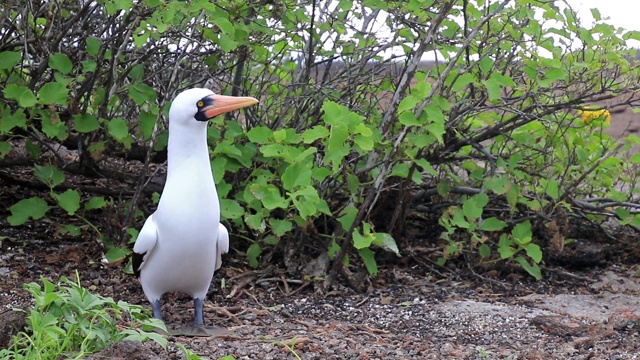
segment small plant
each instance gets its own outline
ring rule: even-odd
[[[98,351],[115,342],[123,340],[144,341],[151,339],[166,348],[167,340],[159,334],[151,331],[155,328],[164,329],[164,324],[160,321],[149,317],[145,308],[93,294],[80,285],[79,277],[76,272],[76,280],[72,281],[63,276],[57,285],[42,277],[42,286],[36,283],[25,284],[24,288],[35,298],[34,308],[28,313],[26,329],[15,336],[12,348],[0,350],[0,359],[40,359],[79,358]],[[124,327],[115,323],[119,320],[126,322]]]
[[[194,353],[181,344],[176,344],[176,345],[184,354],[187,360],[201,360],[202,358],[198,355]]]
[[[296,353],[295,348],[297,342],[296,337],[295,337],[291,339],[289,344],[283,341],[278,341],[277,344],[282,346],[292,354],[296,359],[301,360],[302,358]]]
[[[269,339],[265,337],[260,337],[261,340],[269,342],[273,345],[278,345],[282,347],[291,353],[298,360],[303,359],[296,353],[295,349],[296,345],[298,342],[297,337],[294,336],[291,340],[287,342],[282,340],[277,340]]]

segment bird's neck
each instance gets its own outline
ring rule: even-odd
[[[207,140],[207,130],[206,123],[202,123],[203,126],[186,128],[177,126],[169,128],[167,171],[167,183],[174,177],[178,176],[182,177],[195,172],[207,175],[212,177],[210,161]]]

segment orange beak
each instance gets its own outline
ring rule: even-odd
[[[252,97],[239,97],[219,95],[214,94],[205,97],[198,101],[197,106],[198,110],[195,117],[199,121],[207,121],[218,115],[234,110],[253,105],[259,102],[258,100]]]

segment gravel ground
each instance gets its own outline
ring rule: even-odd
[[[286,294],[282,276],[264,275],[261,281],[229,281],[240,274],[255,274],[231,259],[228,265],[217,274],[205,310],[205,322],[229,329],[234,335],[223,338],[170,337],[167,351],[152,343],[121,342],[91,357],[97,359],[186,359],[177,343],[205,358],[216,359],[229,355],[237,359],[600,359],[640,359],[638,336],[640,309],[636,300],[640,287],[634,277],[637,265],[584,270],[579,276],[595,280],[570,282],[553,276],[539,283],[517,275],[509,280],[497,278],[453,275],[436,277],[421,268],[383,268],[364,295],[341,287],[324,295],[314,291],[311,284],[293,295]],[[0,260],[0,314],[15,313],[6,310],[15,307],[28,308],[31,299],[20,288],[23,282],[36,281],[42,276],[55,280],[61,276],[72,277],[78,269],[84,286],[101,295],[148,306],[136,278],[123,273],[121,266],[107,266],[99,262],[100,250],[97,245],[71,243],[17,242],[4,240]],[[164,299],[165,320],[170,325],[188,324],[192,318],[191,300],[181,294],[171,294]],[[588,308],[585,296],[595,305],[611,309],[602,322],[602,314]],[[583,307],[583,313],[562,310]],[[218,288],[223,278],[227,280],[226,289]],[[8,331],[8,320],[3,317],[4,333]],[[605,304],[596,305],[596,299],[603,299]],[[607,302],[616,302],[615,306],[607,306]]]

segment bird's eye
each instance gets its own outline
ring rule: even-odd
[[[202,101],[198,101],[197,104],[198,107],[202,107],[204,106],[204,102]]]

